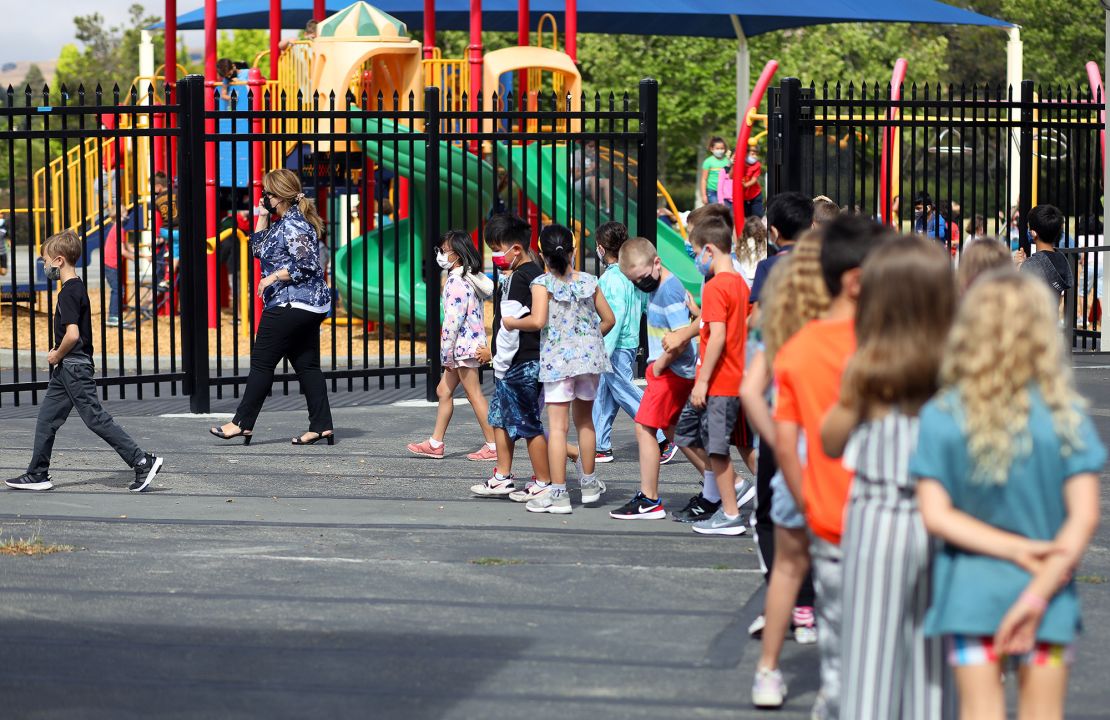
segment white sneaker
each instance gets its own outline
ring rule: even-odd
[[[498,478],[495,473],[492,477],[483,483],[474,485],[470,489],[473,494],[480,497],[502,497],[510,495],[515,489],[514,480],[511,475],[507,478]]]
[[[756,486],[748,480],[741,478],[739,482],[735,484],[735,489],[737,497],[737,505],[741,508],[754,500],[756,493]]]
[[[818,643],[818,634],[815,626],[796,626],[794,630],[795,641],[801,645],[809,645]]]
[[[756,617],[748,627],[747,631],[750,637],[755,638],[760,638],[765,627],[765,618],[762,614]]]
[[[556,495],[549,485],[545,490],[527,502],[526,509],[530,512],[560,514],[572,514],[572,508],[569,494],[565,489]]]
[[[599,501],[602,494],[606,491],[606,487],[604,483],[595,478],[588,480],[581,480],[580,485],[583,504],[591,504]]]
[[[758,708],[781,708],[784,703],[788,690],[780,670],[758,669],[753,681],[752,694],[752,704]]]
[[[549,484],[542,484],[533,479],[528,482],[523,490],[517,490],[509,494],[509,499],[515,502],[526,502],[539,495],[549,488]]]

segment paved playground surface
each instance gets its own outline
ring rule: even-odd
[[[744,631],[762,605],[761,579],[752,539],[700,537],[671,521],[617,522],[606,513],[632,495],[638,483],[631,423],[619,417],[614,438],[615,462],[599,469],[609,488],[602,507],[576,508],[572,516],[531,515],[509,501],[471,499],[466,488],[490,468],[462,459],[480,437],[468,405],[458,404],[445,461],[406,458],[403,443],[425,437],[434,414],[405,389],[334,395],[338,445],[292,448],[287,441],[306,425],[300,397],[272,397],[251,447],[220,443],[205,432],[215,420],[184,416],[184,399],[115,400],[109,406],[125,426],[168,461],[152,492],[137,497],[124,489],[131,473],[73,417],[56,444],[53,493],[0,492],[0,534],[75,546],[78,550],[37,558],[0,557],[0,634],[5,640],[5,670],[0,683],[7,718],[248,718],[634,718],[759,717],[749,706],[750,682],[759,647]],[[1086,624],[1072,687],[1068,718],[1103,718],[1109,694],[1098,648],[1110,646],[1110,529],[1104,524],[1080,572]],[[783,660],[792,695],[780,718],[806,718],[817,686],[817,650],[788,642]],[[9,477],[22,471],[30,452],[34,408],[0,408],[6,433],[0,448],[0,471]],[[1110,436],[1110,367],[1078,370],[1104,439]],[[663,497],[673,509],[697,488],[692,468],[678,461],[663,470]],[[214,411],[230,411],[234,399],[214,400]]]

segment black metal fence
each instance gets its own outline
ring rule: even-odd
[[[1017,250],[1030,253],[1027,219],[1030,208],[1043,202],[1058,206],[1067,218],[1061,246],[1068,250],[1077,282],[1065,297],[1067,327],[1075,350],[1095,350],[1100,348],[1103,251],[1103,97],[1085,88],[1042,88],[1027,80],[1018,87],[907,86],[895,89],[882,84],[803,86],[797,79],[787,78],[769,94],[769,192],[797,190],[811,196],[825,195],[841,206],[867,214],[907,231],[919,231],[937,238],[950,248],[956,261],[970,237],[997,236]]]
[[[54,290],[34,262],[42,238],[71,226],[86,240],[84,274],[93,300],[94,332],[98,338],[98,385],[116,385],[122,398],[130,385],[189,396],[193,411],[207,411],[211,393],[237,395],[246,378],[260,304],[255,298],[257,271],[248,246],[264,173],[281,166],[297,173],[328,226],[321,253],[333,292],[333,311],[322,331],[322,362],[333,391],[416,384],[422,374],[429,399],[439,376],[440,272],[429,249],[445,229],[464,228],[479,244],[486,219],[495,212],[519,212],[537,231],[542,223],[561,222],[577,230],[580,262],[594,269],[592,232],[597,225],[612,218],[653,239],[656,225],[656,82],[642,81],[637,98],[600,97],[478,98],[477,109],[466,111],[431,87],[420,97],[286,97],[259,87],[233,88],[229,98],[194,75],[178,84],[175,104],[166,105],[153,89],[105,104],[67,96],[54,107],[48,93],[18,104],[11,93],[0,113],[0,166],[6,157],[11,250],[0,322],[0,359],[0,402],[36,401],[46,382],[45,358]],[[112,321],[107,306],[115,278],[106,270],[103,236],[112,236],[117,258],[134,248],[136,261],[125,263],[124,310]],[[154,178],[164,170],[170,187],[159,204]],[[288,393],[291,374],[281,367],[274,390]]]

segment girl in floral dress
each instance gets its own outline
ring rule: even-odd
[[[496,448],[492,429],[488,422],[488,405],[482,391],[478,375],[479,359],[487,347],[483,303],[493,295],[493,282],[481,272],[481,260],[473,242],[466,232],[453,230],[446,233],[434,247],[437,263],[449,274],[442,290],[441,362],[445,371],[437,388],[438,406],[435,426],[431,437],[421,443],[410,443],[406,448],[414,454],[435,459],[443,459],[445,450],[444,438],[453,413],[453,392],[461,384],[482,430],[485,442],[481,448],[466,457],[471,461],[497,460]]]
[[[505,329],[541,332],[539,381],[544,384],[544,398],[549,417],[548,451],[551,483],[545,491],[528,501],[527,511],[569,514],[572,510],[566,487],[567,436],[572,409],[579,445],[579,475],[583,504],[598,502],[606,487],[594,477],[595,434],[592,418],[592,409],[601,373],[611,372],[611,365],[604,347],[603,337],[615,324],[615,315],[600,290],[596,276],[575,270],[571,264],[575,239],[569,229],[560,225],[549,225],[540,232],[540,248],[548,270],[532,282],[532,313],[524,318],[502,318]]]

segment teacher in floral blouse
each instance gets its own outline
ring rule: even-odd
[[[320,326],[331,310],[331,296],[320,260],[320,240],[325,226],[313,203],[306,198],[297,175],[285,168],[267,173],[263,179],[263,191],[255,230],[250,239],[251,253],[260,260],[263,276],[256,289],[265,304],[251,355],[251,366],[245,390],[232,422],[209,431],[221,439],[244,438],[244,444],[250,443],[256,419],[271,388],[275,369],[282,358],[287,358],[293,367],[307,401],[310,421],[309,431],[291,440],[294,445],[313,444],[324,438],[329,445],[334,444],[332,420],[325,382],[320,366]],[[270,215],[277,215],[277,221],[271,224]]]

